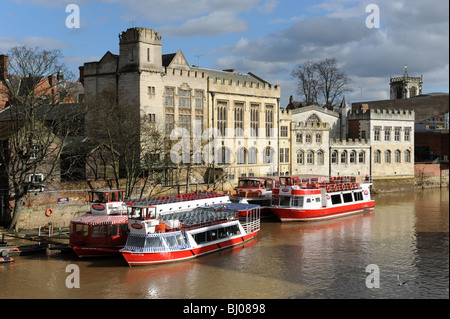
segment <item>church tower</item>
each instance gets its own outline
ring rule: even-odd
[[[418,77],[409,77],[406,64],[404,68],[404,73],[402,77],[390,77],[390,99],[400,99],[409,98],[413,97],[422,93],[422,76]]]

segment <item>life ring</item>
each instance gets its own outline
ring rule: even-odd
[[[327,185],[326,188],[327,192],[330,192],[331,190],[331,189],[330,185]]]
[[[313,185],[315,189],[316,188],[317,190],[318,186],[318,183],[314,183]]]
[[[263,195],[261,194],[263,194],[261,190],[259,190],[257,192],[257,196],[259,197]]]
[[[346,184],[342,184],[342,190],[344,190],[345,192],[346,188]]]
[[[52,216],[53,212],[54,211],[50,208],[47,208],[46,212],[45,210],[45,215],[48,217]]]
[[[15,248],[13,248],[9,250],[9,252],[20,251],[17,247]]]
[[[349,186],[350,190],[354,189],[353,188],[353,183],[350,183]]]
[[[338,189],[338,185],[336,184],[334,184],[334,191],[337,191]]]

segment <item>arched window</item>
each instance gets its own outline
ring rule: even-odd
[[[302,135],[303,134],[299,133],[297,134],[296,135],[296,142],[298,143],[302,143]]]
[[[374,163],[381,163],[381,152],[380,150],[376,150],[374,153]]]
[[[308,151],[307,154],[307,164],[314,164],[314,152],[312,151]]]
[[[302,151],[298,151],[297,154],[297,164],[299,164],[303,165],[304,163],[304,152]]]
[[[331,161],[333,164],[337,164],[338,162],[338,153],[337,151],[333,151],[331,157]]]
[[[356,153],[355,151],[351,151],[350,153],[349,160],[350,163],[355,164],[356,162]]]
[[[257,162],[257,149],[255,147],[251,147],[248,152],[248,164],[256,164]]]
[[[236,163],[239,164],[246,164],[246,153],[247,153],[245,148],[244,147],[240,147],[237,151],[236,156]]]
[[[320,165],[324,165],[324,152],[320,150],[317,153],[317,164]]]
[[[229,148],[225,147],[222,147],[217,150],[216,159],[218,164],[221,165],[227,164],[231,164],[231,151]]]
[[[311,143],[311,135],[310,134],[306,134],[305,141],[307,143]]]
[[[385,163],[391,163],[391,152],[390,150],[386,150],[385,153]]]
[[[364,152],[360,152],[358,156],[359,158],[359,163],[364,163],[365,161],[365,154]]]
[[[395,163],[401,163],[401,154],[400,150],[396,150],[395,153]]]
[[[410,88],[410,98],[416,96],[417,92],[416,89],[417,88],[413,86],[413,87]]]
[[[404,155],[404,162],[406,163],[410,163],[411,161],[411,152],[409,150],[405,150]]]
[[[346,164],[347,162],[347,152],[345,151],[344,150],[341,154],[341,163]]]
[[[267,164],[270,163],[275,163],[274,159],[275,153],[274,149],[268,146],[268,147],[265,148],[263,156],[263,163]]]
[[[321,139],[322,141],[321,136],[322,138],[321,134],[317,133],[319,134],[316,134],[315,138],[316,136],[316,143],[321,143]]]

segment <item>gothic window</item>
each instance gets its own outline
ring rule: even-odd
[[[273,136],[272,132],[273,128],[273,119],[274,121],[273,114],[273,107],[271,106],[266,106],[265,120],[266,122],[266,137],[271,137]]]
[[[268,147],[265,148],[263,156],[263,163],[267,164],[270,163],[274,163],[274,156],[275,152],[274,149],[268,146]]]
[[[380,133],[381,129],[379,128],[375,128],[374,131],[374,141],[380,141]]]
[[[306,134],[305,141],[307,143],[311,143],[311,135],[310,134]]]
[[[256,164],[257,162],[257,149],[255,147],[251,147],[249,150],[248,159],[248,164]]]
[[[243,104],[236,104],[234,114],[234,118],[235,122],[234,127],[235,133],[234,131],[235,136],[240,137],[238,136],[243,136]]]
[[[302,134],[298,133],[297,135],[296,133],[296,142],[298,143],[302,143]]]
[[[357,152],[354,151],[350,152],[349,161],[350,163],[355,164],[356,162],[356,153]]]
[[[229,148],[225,147],[222,147],[218,149],[216,156],[217,162],[219,165],[230,164],[231,162],[231,152]]]
[[[364,152],[360,152],[359,155],[359,163],[364,163],[365,161],[365,154]]]
[[[259,124],[259,118],[258,105],[253,105],[251,106],[250,115],[250,120],[251,136],[253,137],[258,136]]]
[[[409,143],[410,139],[410,128],[405,128],[404,135],[404,141],[408,141]]]
[[[306,122],[320,122],[320,121],[319,117],[315,114],[313,114],[307,118]]]
[[[172,114],[167,114],[165,117],[165,131],[166,135],[169,135],[172,131],[174,128],[174,115]]]
[[[341,154],[341,162],[342,164],[346,164],[347,162],[347,152],[345,151],[344,150]]]
[[[246,160],[245,159],[246,155],[246,151],[244,147],[240,147],[237,152],[236,155],[237,156],[236,161],[237,164],[245,164]]]
[[[391,163],[391,152],[390,150],[386,150],[385,153],[385,163]]]
[[[384,138],[385,136],[384,140],[386,141],[390,141],[391,129],[390,127],[385,127],[385,134]]]
[[[201,91],[195,91],[195,108],[198,109],[203,109],[203,92]]]
[[[165,91],[165,106],[169,107],[173,107],[174,105],[174,89],[172,88],[166,88]]]
[[[401,129],[399,128],[395,128],[394,135],[394,141],[400,141],[400,133]]]
[[[318,151],[317,154],[317,164],[320,165],[324,165],[324,152],[322,151]]]
[[[405,150],[404,155],[404,162],[406,163],[410,163],[411,161],[411,152],[409,150]]]
[[[376,150],[374,154],[374,163],[381,163],[381,152],[380,150]]]
[[[180,115],[179,118],[179,127],[190,132],[191,120],[191,116],[189,115]]]
[[[179,97],[179,107],[182,108],[190,108],[190,91],[188,90],[183,90],[179,89],[178,93]]]
[[[316,136],[316,143],[321,143],[321,134],[316,134],[315,138]]]
[[[312,151],[308,151],[307,156],[307,164],[314,164],[314,152]]]
[[[297,154],[297,164],[304,164],[304,152],[302,151],[298,151]]]
[[[337,151],[333,151],[331,156],[331,160],[333,164],[337,164],[338,162],[338,153]]]
[[[222,137],[224,137],[226,132],[227,123],[226,118],[226,112],[227,114],[226,108],[226,104],[224,103],[220,103],[220,101],[217,110],[217,127]]]
[[[396,150],[395,153],[395,162],[397,163],[401,163],[401,154],[400,150]]]
[[[417,92],[416,89],[417,88],[413,86],[413,87],[410,88],[410,98],[416,96]]]

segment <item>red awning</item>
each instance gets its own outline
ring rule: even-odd
[[[126,223],[127,221],[127,216],[125,215],[116,215],[118,216],[113,215],[105,216],[87,215],[83,215],[72,220],[71,223],[78,223],[90,225],[98,225],[115,224],[119,224]]]

